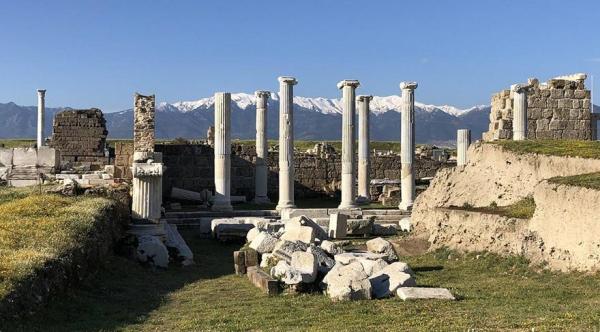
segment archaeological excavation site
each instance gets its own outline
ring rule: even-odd
[[[599,1],[507,1],[260,1],[55,1],[6,1],[0,23],[0,134],[0,332],[126,331],[600,331],[600,159],[598,81],[600,74]]]

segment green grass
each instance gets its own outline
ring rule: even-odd
[[[455,206],[451,206],[450,209],[458,210],[471,211],[491,214],[495,214],[512,218],[528,219],[532,218],[535,211],[536,206],[533,197],[528,196],[518,201],[513,204],[505,206],[499,206],[493,201],[489,206],[481,207],[475,207],[470,204],[466,203],[459,207]]]
[[[86,197],[78,198],[70,198],[49,194],[39,194],[33,189],[21,189],[1,188],[0,193],[0,299],[15,289],[22,281],[33,277],[48,261],[60,257],[77,246],[82,239],[93,227],[97,212],[108,204],[108,199]]]
[[[554,177],[549,179],[548,182],[562,185],[566,185],[582,187],[596,190],[600,190],[600,172],[594,172],[596,173],[579,174],[579,175],[560,177]]]
[[[74,290],[31,319],[11,322],[4,330],[41,331],[279,331],[287,330],[354,331],[412,330],[417,331],[446,330],[451,331],[472,329],[477,330],[597,330],[600,326],[600,278],[596,275],[551,273],[546,271],[538,272],[528,266],[528,262],[519,257],[502,258],[491,254],[460,254],[444,250],[412,257],[405,258],[417,275],[417,282],[422,286],[448,287],[460,300],[453,302],[427,301],[404,302],[396,298],[356,302],[334,303],[321,294],[283,295],[269,298],[249,283],[248,279],[232,274],[232,252],[240,245],[224,245],[212,240],[199,240],[191,233],[184,233],[196,256],[197,265],[186,268],[173,267],[165,271],[152,271],[124,258],[116,257],[94,277],[87,280],[82,288]]]
[[[2,145],[6,148],[29,147],[30,147],[36,143],[35,140],[19,139],[0,139],[0,146],[3,146]]]
[[[533,153],[545,155],[560,156],[578,157],[596,159],[600,158],[600,141],[588,141],[566,140],[529,140],[521,141],[501,140],[503,141],[486,142],[489,144],[494,144],[499,145],[508,150],[520,154]]]

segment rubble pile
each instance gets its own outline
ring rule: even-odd
[[[421,292],[416,285],[415,274],[407,264],[400,261],[391,243],[380,237],[366,241],[366,250],[347,250],[343,248],[349,241],[330,240],[326,231],[314,221],[304,215],[287,220],[281,228],[266,227],[266,224],[258,224],[247,233],[247,243],[243,249],[234,253],[234,261],[236,273],[241,275],[247,273],[251,282],[271,295],[277,294],[281,288],[296,292],[323,292],[334,301],[377,299],[397,296],[401,296],[405,299],[414,299],[424,294],[426,298],[438,298],[455,299],[446,289]],[[399,292],[403,288],[412,288],[408,291]]]

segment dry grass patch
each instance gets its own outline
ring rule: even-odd
[[[475,207],[467,203],[460,207],[454,206],[449,207],[450,209],[457,210],[469,211],[493,214],[509,217],[511,218],[528,219],[532,218],[535,211],[536,206],[533,197],[529,196],[518,201],[513,204],[505,206],[499,206],[493,201],[489,206],[483,207]]]
[[[532,153],[545,155],[571,157],[577,157],[595,159],[600,159],[600,141],[559,140],[526,140],[522,141],[502,140],[503,141],[486,142],[489,144],[495,144],[501,146],[506,150],[521,154]]]
[[[596,172],[594,173],[590,173],[571,176],[559,177],[554,177],[549,179],[548,182],[561,185],[566,185],[582,187],[596,190],[600,190],[600,172]]]

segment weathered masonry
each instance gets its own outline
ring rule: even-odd
[[[545,83],[541,83],[535,78],[529,79],[528,84],[526,111],[526,139],[564,139],[593,140],[597,139],[596,128],[597,117],[591,112],[591,92],[585,88],[585,80],[588,76],[584,74],[576,74],[572,75],[556,77]],[[507,89],[492,95],[489,131],[483,134],[483,140],[513,139],[513,125],[515,105],[515,92]]]
[[[106,128],[106,122],[100,109],[92,108],[93,109],[71,110],[66,110],[56,114],[53,123],[53,130],[51,146],[60,152],[61,167],[64,169],[74,166],[88,166],[93,170],[97,170],[102,168],[110,162],[106,152],[106,139],[108,132]]]

